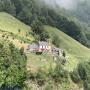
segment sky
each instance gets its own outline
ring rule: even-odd
[[[48,5],[51,6],[55,7],[55,5],[59,5],[57,6],[70,10],[76,9],[78,4],[78,3],[86,1],[84,0],[40,0],[42,1]]]

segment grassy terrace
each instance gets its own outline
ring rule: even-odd
[[[37,55],[33,53],[28,53],[27,55],[28,59],[27,64],[27,69],[33,71],[33,72],[37,72],[37,70],[41,68],[42,69],[46,72],[48,71],[49,68],[50,70],[50,67],[54,68],[56,64],[55,63],[53,60],[53,57],[47,54]]]

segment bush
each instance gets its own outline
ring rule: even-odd
[[[60,47],[60,38],[59,40],[58,36],[55,35],[53,38],[52,42],[56,47]]]
[[[31,25],[33,33],[34,33],[34,37],[35,35],[37,40],[46,41],[49,37],[49,36],[48,32],[44,30],[44,27],[42,23],[38,20],[34,21],[36,20],[34,20]]]
[[[44,28],[42,23],[38,20],[34,20],[31,25],[31,26],[33,33],[37,35],[42,33]]]
[[[55,90],[54,85],[55,84],[51,81],[52,82],[48,81],[48,83],[45,88],[45,90]]]
[[[77,70],[76,70],[72,72],[71,71],[70,76],[73,82],[78,84],[81,80],[79,74]]]
[[[43,31],[40,36],[40,40],[43,41],[47,41],[45,40],[49,39],[49,35],[47,31]]]
[[[90,90],[90,62],[81,62],[78,66],[78,68],[70,74],[71,78],[74,82],[78,84],[81,80],[83,85],[83,86],[85,90]]]
[[[20,50],[21,55],[24,55],[24,47],[21,47]]]
[[[58,83],[62,82],[61,83],[65,81],[67,82],[68,80],[68,72],[65,70],[63,68],[61,64],[57,64],[55,69],[54,72],[53,72],[51,77],[53,78],[55,82],[60,82]]]
[[[46,73],[40,69],[39,70],[36,76],[36,79],[38,83],[38,85],[42,86],[43,85],[44,85],[47,77]]]
[[[78,65],[78,69],[79,75],[81,79],[82,80],[86,80],[87,74],[86,76],[85,64],[81,63]]]

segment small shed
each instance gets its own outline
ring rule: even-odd
[[[55,56],[63,56],[63,50],[59,48],[53,47],[52,50],[52,54]]]

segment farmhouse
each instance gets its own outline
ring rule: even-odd
[[[28,45],[28,50],[31,52],[35,52],[36,53],[40,52],[41,53],[45,52],[49,53],[53,56],[57,56],[61,57],[64,56],[65,58],[64,51],[63,50],[54,46],[51,46],[50,43],[44,41],[40,41],[36,44],[35,43]]]
[[[35,43],[28,45],[28,50],[31,52],[51,52],[51,46],[48,42],[42,41],[38,42],[36,45]]]

